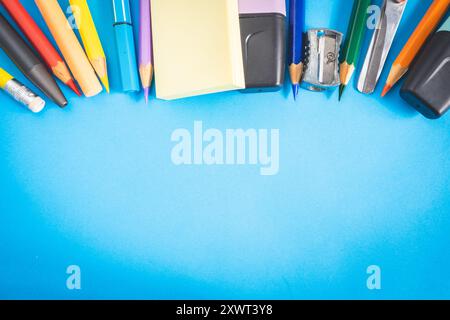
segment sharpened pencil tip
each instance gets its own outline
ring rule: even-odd
[[[386,84],[382,92],[381,97],[385,97],[387,93],[391,90],[392,86],[391,86],[387,84]]]
[[[104,86],[107,93],[109,94],[110,92],[109,79],[107,75],[106,75],[100,79]]]
[[[293,85],[292,86],[293,93],[294,101],[298,100],[297,99],[297,98],[299,91],[299,85],[297,84],[295,84]]]
[[[148,104],[149,96],[149,88],[144,88],[144,95],[146,104]]]
[[[80,97],[82,96],[81,92],[80,91],[76,85],[73,79],[71,79],[67,82],[67,86],[71,89]]]
[[[345,85],[341,85],[339,88],[339,95],[338,100],[341,101],[344,91],[346,87]]]

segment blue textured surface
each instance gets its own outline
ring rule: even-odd
[[[63,111],[51,104],[41,115],[32,115],[0,92],[0,298],[292,298],[450,298],[450,192],[450,116],[434,122],[425,119],[400,100],[397,87],[385,100],[379,98],[381,85],[374,96],[363,96],[350,87],[339,105],[336,92],[329,96],[301,91],[299,101],[293,103],[288,82],[283,92],[249,95],[233,92],[170,102],[154,100],[146,107],[142,95],[121,95],[112,25],[112,9],[109,1],[89,0],[109,61],[112,92],[89,99],[77,98],[66,89],[71,105]],[[276,176],[262,177],[254,166],[174,166],[171,161],[171,133],[178,128],[192,129],[195,119],[210,128],[280,128],[280,172]],[[345,32],[353,3],[347,0],[307,0],[307,27],[330,27]],[[391,64],[431,1],[411,0],[387,64]],[[82,291],[66,290],[66,266],[78,264],[82,271]],[[366,287],[366,267],[373,264],[382,268],[382,290],[370,292]],[[0,64],[24,82],[29,83],[0,51]],[[25,0],[24,4],[43,27],[43,22],[32,0]],[[135,14],[138,1],[133,1]]]

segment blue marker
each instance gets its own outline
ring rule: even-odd
[[[112,0],[114,12],[114,25],[117,50],[119,61],[122,85],[123,92],[136,92],[140,90],[140,84],[138,75],[138,71],[133,30],[130,8],[130,4],[129,0]]]

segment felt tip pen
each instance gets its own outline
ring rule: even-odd
[[[133,27],[129,0],[112,0],[114,12],[114,27],[121,78],[123,92],[135,92],[140,91],[140,86],[137,63],[133,30]]]

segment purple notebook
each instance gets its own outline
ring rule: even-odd
[[[286,16],[286,5],[285,0],[239,0],[239,13],[242,14],[266,13],[279,13]]]

